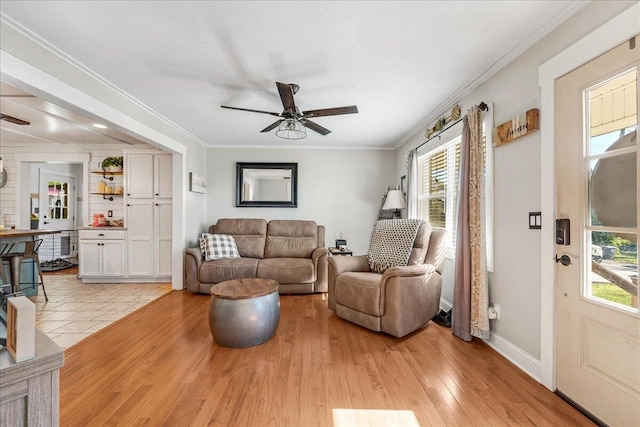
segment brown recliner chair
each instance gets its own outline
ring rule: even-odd
[[[374,331],[381,331],[397,337],[402,337],[420,328],[435,316],[439,310],[442,281],[441,277],[447,246],[448,233],[444,230],[433,230],[430,224],[422,223],[418,230],[407,266],[390,268],[381,274],[372,272],[369,267],[367,256],[334,256],[328,258],[328,307],[342,318]]]

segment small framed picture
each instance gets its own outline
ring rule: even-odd
[[[406,194],[407,190],[406,175],[405,175],[401,177],[401,183],[400,188],[402,191],[402,192]]]
[[[189,175],[189,191],[193,192],[202,193],[206,193],[207,186],[206,177],[190,172]]]

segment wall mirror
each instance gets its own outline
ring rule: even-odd
[[[297,207],[297,163],[247,163],[237,162],[236,167],[236,207]]]

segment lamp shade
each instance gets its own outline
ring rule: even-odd
[[[291,118],[284,119],[279,125],[278,130],[274,133],[279,137],[286,139],[296,140],[297,139],[302,139],[306,137],[306,128],[302,123],[295,119]]]
[[[406,208],[406,204],[402,190],[389,190],[384,204],[381,210],[395,210],[402,209]]]

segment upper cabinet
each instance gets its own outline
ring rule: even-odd
[[[172,199],[172,182],[173,178],[172,169],[172,155],[155,155],[154,160],[154,193],[157,198],[168,199]]]
[[[128,197],[135,198],[145,198],[150,199],[154,197],[154,155],[145,153],[140,154],[136,153],[126,154],[124,163],[125,171],[126,193]]]
[[[136,153],[130,153],[125,156],[125,169],[126,191],[127,197],[139,199],[168,198],[172,198],[172,155],[168,154]]]

